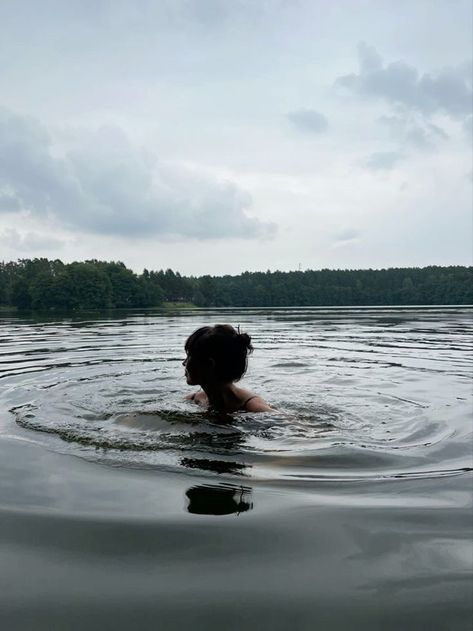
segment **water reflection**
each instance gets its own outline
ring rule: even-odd
[[[229,484],[223,485],[199,485],[189,488],[186,492],[186,496],[188,500],[187,510],[189,513],[205,515],[220,515],[239,514],[253,509],[252,495],[252,491],[251,487],[236,486]]]
[[[471,312],[381,310],[313,313],[233,311],[234,315],[202,310],[190,316],[128,317],[129,329],[110,320],[78,327],[60,321],[38,325],[17,319],[0,321],[0,527],[2,570],[9,587],[0,594],[3,629],[71,629],[71,620],[81,619],[79,627],[98,630],[110,619],[116,629],[254,628],[337,629],[353,628],[371,630],[467,628],[471,627],[471,481],[465,470],[471,466]],[[254,334],[256,351],[248,382],[279,408],[269,415],[235,414],[228,422],[182,400],[184,386],[179,355],[185,335],[203,323],[238,322]]]
[[[215,473],[222,474],[245,475],[245,471],[251,467],[251,466],[231,461],[213,459],[193,458],[182,458],[180,462],[183,466],[194,469],[198,469],[206,471],[210,471]]]

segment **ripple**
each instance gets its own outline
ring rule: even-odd
[[[351,412],[325,404],[309,407],[282,402],[279,411],[263,414],[242,413],[231,415],[206,413],[189,402],[176,400],[176,394],[162,393],[160,404],[147,396],[154,391],[147,389],[117,388],[118,378],[115,374],[107,388],[107,378],[74,382],[57,383],[44,391],[48,394],[43,400],[25,404],[12,409],[17,424],[22,428],[60,439],[79,455],[120,466],[139,466],[181,470],[190,469],[237,476],[251,476],[263,479],[350,480],[371,478],[398,477],[456,474],[470,467],[451,464],[451,469],[425,470],[425,450],[429,447],[446,447],[453,436],[453,431],[445,422],[429,420],[425,417],[398,419],[388,425],[386,420],[377,425]],[[418,409],[418,404],[407,399],[400,400]],[[131,379],[131,374],[120,375],[121,380]],[[132,409],[137,401],[141,402],[140,410]],[[166,401],[174,403],[174,407],[165,407]],[[51,400],[51,389],[56,391],[56,397]]]
[[[411,315],[401,314],[392,321],[366,314],[359,320],[348,317],[314,320],[302,312],[294,315],[303,333],[283,313],[266,316],[265,326],[251,314],[256,351],[250,370],[251,385],[276,407],[274,413],[215,415],[184,401],[180,349],[191,318],[135,318],[124,320],[55,323],[34,327],[23,323],[3,332],[0,371],[5,387],[4,399],[15,421],[16,430],[49,447],[100,462],[123,467],[148,467],[268,480],[352,480],[457,475],[470,469],[471,360],[466,353],[470,320],[459,323],[459,315],[437,327],[410,321]],[[21,348],[14,342],[19,338],[27,344]]]

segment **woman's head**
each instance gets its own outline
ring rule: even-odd
[[[245,333],[239,332],[229,325],[203,326],[192,333],[186,341],[185,346],[187,357],[184,363],[186,370],[186,377],[189,385],[200,385],[206,381],[217,381],[223,383],[227,383],[239,380],[246,371],[248,354],[252,352],[251,338]]]

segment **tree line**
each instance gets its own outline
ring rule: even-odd
[[[315,306],[473,304],[473,267],[462,266],[355,270],[328,270],[245,272],[238,275],[187,277],[171,270],[150,271],[145,268],[141,274],[136,274],[122,263],[91,260],[66,264],[56,259],[36,258],[0,263],[0,305],[11,306],[24,310],[73,310],[150,307],[159,306],[166,302],[190,303],[202,307],[260,307]]]

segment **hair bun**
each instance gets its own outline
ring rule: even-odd
[[[254,349],[251,343],[251,338],[248,334],[244,333],[237,333],[237,338],[240,344],[243,346],[250,352]]]

